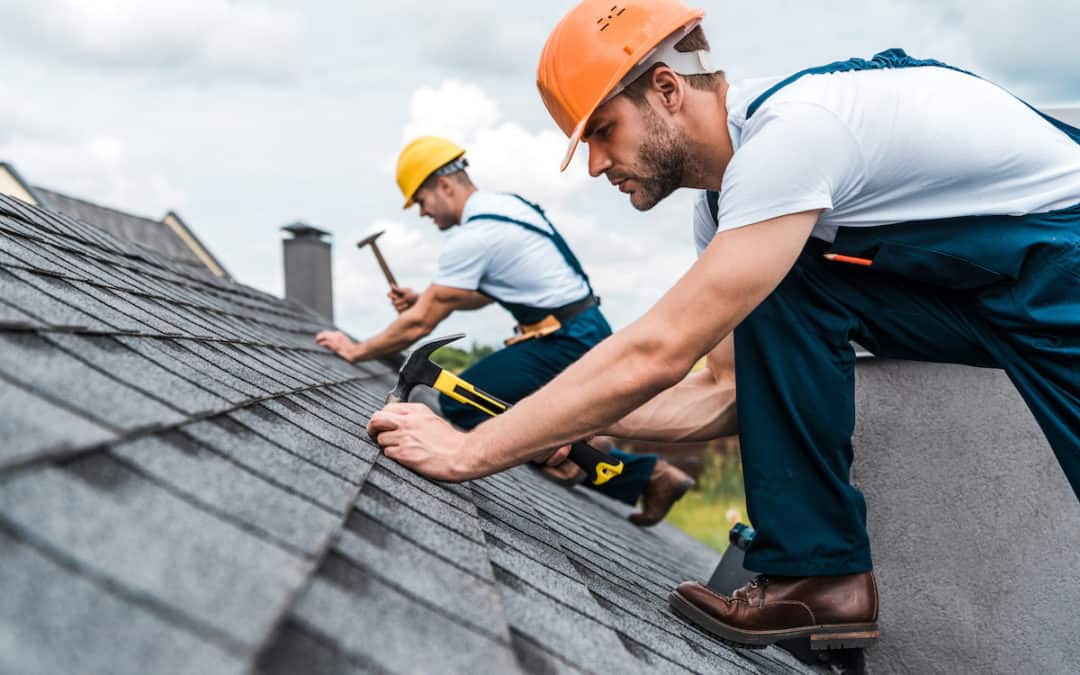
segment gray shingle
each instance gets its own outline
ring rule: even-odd
[[[69,268],[43,255],[38,249],[40,245],[35,242],[8,235],[0,232],[0,252],[4,253],[11,258],[17,260],[24,268],[45,272],[51,274],[63,275],[69,272]]]
[[[293,424],[287,417],[280,416],[259,403],[230,413],[231,418],[254,430],[265,438],[271,439],[294,454],[300,456],[348,481],[360,484],[370,469],[375,452],[365,447],[363,453],[353,448],[339,448]]]
[[[144,473],[218,512],[246,524],[262,535],[276,540],[307,554],[313,554],[321,550],[340,525],[340,519],[304,500],[277,487],[237,464],[208,449],[190,437],[175,431],[116,445],[110,451],[116,456],[136,466]]]
[[[91,367],[58,349],[50,342],[37,334],[0,333],[0,371],[12,378],[43,392],[57,400],[63,400],[93,419],[123,430],[131,430],[178,423],[185,419],[180,413]]]
[[[140,307],[128,301],[124,291],[114,289],[110,290],[83,281],[71,280],[70,285],[82,293],[84,297],[90,297],[99,304],[107,306],[114,312],[121,312],[142,327],[133,330],[132,332],[170,336],[178,336],[182,334],[178,328],[148,313]]]
[[[185,360],[178,358],[176,349],[168,350],[169,341],[140,337],[118,336],[117,341],[171,372],[223,398],[233,405],[249,400],[251,396],[245,394],[227,383],[225,374],[213,367],[197,367],[205,362],[193,358]]]
[[[105,442],[115,437],[114,433],[95,423],[36,395],[0,377],[0,437],[3,441],[0,445],[0,468],[24,462],[43,455],[56,454],[75,448],[86,447]]]
[[[183,613],[193,621],[243,645],[255,646],[263,639],[284,608],[289,596],[305,580],[309,564],[239,528],[224,522],[142,478],[113,459],[97,454],[65,465],[63,469],[47,468],[17,475],[0,483],[0,511],[4,518],[85,569],[135,593],[144,594]]]
[[[508,645],[465,627],[439,611],[366,574],[347,561],[332,556],[320,570],[319,575],[298,605],[296,615],[299,620],[325,635],[333,636],[336,643],[343,651],[366,658],[380,671],[437,673],[513,673],[519,670]]]
[[[506,613],[512,627],[533,639],[550,654],[557,655],[571,664],[588,671],[599,673],[645,673],[645,665],[629,653],[613,631],[541,593],[516,576],[515,572],[495,565],[495,572]]]
[[[63,279],[40,275],[20,270],[12,270],[13,274],[22,280],[52,297],[89,315],[112,330],[124,332],[145,332],[148,326],[85,293],[79,288]]]
[[[508,639],[506,624],[490,567],[486,562],[477,568],[467,568],[447,557],[442,557],[438,550],[425,549],[366,515],[353,510],[335,547],[336,552],[380,579],[424,600],[461,622],[499,639]]]
[[[4,646],[0,651],[0,672],[27,675],[52,675],[56,673],[83,673],[89,675],[120,675],[213,673],[223,675],[244,673],[245,662],[219,645],[179,628],[146,609],[116,596],[84,577],[78,575],[0,530],[0,584],[4,600],[0,604],[0,633]]]
[[[58,301],[17,277],[7,270],[0,269],[0,295],[6,303],[21,311],[53,326],[87,330],[108,331],[110,327],[71,306]]]
[[[486,547],[483,542],[468,536],[414,509],[408,504],[366,482],[357,502],[355,509],[388,528],[431,550],[436,550],[444,557],[467,569],[480,569],[489,565]]]
[[[274,350],[266,347],[257,347],[241,344],[232,344],[231,349],[231,355],[240,360],[252,368],[258,370],[267,376],[285,385],[291,389],[307,388],[317,383],[304,376],[303,371],[294,364],[282,363]]]
[[[7,329],[16,329],[45,328],[46,324],[13,306],[9,304],[0,297],[0,328]]]
[[[226,417],[219,417],[210,420],[187,425],[183,430],[203,443],[279,486],[287,489],[335,513],[344,514],[348,505],[358,490],[357,486],[310,462],[291,454],[281,447],[258,435],[253,431]]]
[[[138,352],[132,350],[111,337],[99,337],[68,334],[49,335],[49,340],[101,370],[110,373],[116,378],[153,395],[189,415],[197,415],[223,411],[231,406],[225,399],[170,372]]]
[[[361,437],[347,431],[331,421],[327,420],[328,415],[312,412],[300,405],[290,396],[266,400],[262,403],[263,407],[287,419],[300,427],[332,444],[349,450],[372,461],[380,451],[371,443],[365,434]]]
[[[307,675],[355,675],[380,673],[380,669],[371,661],[358,656],[345,654],[327,638],[318,634],[314,631],[293,621],[287,621],[267,651],[261,654],[257,672],[266,675],[296,675],[300,673]]]
[[[243,394],[246,400],[262,397],[267,393],[236,374],[229,369],[232,364],[217,352],[205,350],[197,340],[161,340],[153,343],[154,347],[161,350],[177,361],[186,363],[199,370],[226,384],[232,389]]]
[[[377,467],[368,474],[365,486],[370,485],[381,490],[435,521],[469,538],[482,542],[482,534],[475,514],[455,508],[445,501],[440,500],[384,471]]]
[[[285,393],[285,387],[279,383],[269,379],[245,365],[217,346],[213,343],[194,340],[186,340],[181,343],[183,347],[228,373],[233,377],[249,384],[248,389],[260,392],[264,395]]]

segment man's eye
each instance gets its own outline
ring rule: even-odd
[[[596,131],[596,135],[600,138],[609,138],[613,126],[611,123],[600,128]]]

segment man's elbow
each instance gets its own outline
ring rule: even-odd
[[[416,317],[408,319],[403,331],[404,334],[410,343],[423,339],[432,333],[438,324],[427,320],[423,317]]]
[[[635,345],[633,362],[634,362],[635,379],[655,394],[678,384],[692,368],[697,359],[686,356],[671,339],[659,339],[643,341]]]

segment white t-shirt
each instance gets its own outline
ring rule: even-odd
[[[812,235],[832,242],[838,227],[861,227],[972,215],[1019,215],[1050,211],[1080,203],[1080,146],[1002,88],[976,77],[941,67],[916,67],[805,76],[770,96],[747,121],[749,104],[783,77],[751,80],[731,86],[727,97],[728,123],[735,153],[724,174],[719,205],[719,226],[713,221],[703,191],[696,203],[694,219],[695,241],[700,253],[717,233],[803,210],[825,209]]]
[[[480,214],[495,214],[525,222],[548,233],[552,230],[537,212],[512,195],[478,191],[470,196],[464,207],[461,225],[448,229],[446,242],[440,257],[436,284],[457,288],[480,291],[502,301],[541,308],[555,308],[583,299],[589,292],[587,284],[567,263],[553,242],[546,237],[515,224],[484,219],[468,222],[469,217]]]

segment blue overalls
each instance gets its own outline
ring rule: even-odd
[[[774,575],[805,576],[859,573],[872,568],[863,495],[849,483],[855,421],[853,339],[881,357],[952,363],[1004,369],[1036,417],[1075,492],[1080,496],[1080,204],[1059,211],[1021,216],[974,216],[865,228],[841,228],[833,244],[811,238],[787,277],[735,330],[737,405],[749,516],[758,533],[745,559],[747,568]],[[772,94],[804,75],[900,67],[949,67],[934,61],[916,61],[900,50],[889,50],[868,61],[857,59],[800,72],[764,93],[748,108],[748,117]],[[821,257],[826,251],[874,260],[870,268],[830,262]],[[1051,123],[1080,144],[1080,130],[1043,115]],[[713,209],[718,196],[709,195]]]
[[[503,348],[479,361],[461,374],[465,380],[507,402],[515,403],[541,388],[612,332],[598,306],[593,306],[570,319],[556,332],[548,336],[517,343]],[[624,473],[600,486],[587,486],[610,497],[634,505],[641,495],[657,461],[656,455],[640,455],[613,450],[611,454],[624,462]],[[465,223],[481,220],[492,220],[520,227],[550,240],[566,262],[585,282],[591,297],[592,289],[588,277],[575,255],[539,206],[515,194],[514,196],[532,209],[550,227],[550,232],[530,223],[498,214],[485,213],[471,216]],[[484,413],[440,394],[440,402],[444,415],[461,428],[471,429],[488,418]],[[519,325],[534,324],[553,312],[551,308],[540,308],[507,302],[491,296],[498,304],[511,313]]]

